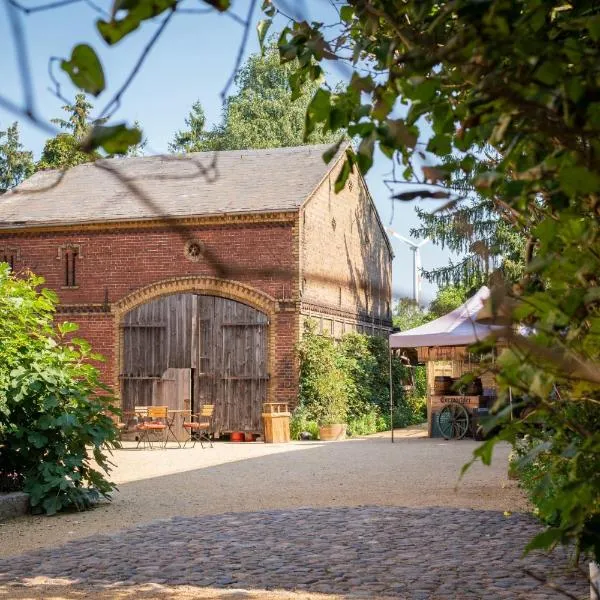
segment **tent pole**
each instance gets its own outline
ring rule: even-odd
[[[393,351],[390,345],[389,350],[389,385],[390,407],[390,413],[391,435],[391,442],[394,443],[394,435],[393,412],[393,389],[392,366],[392,353]]]

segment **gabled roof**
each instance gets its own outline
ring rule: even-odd
[[[40,171],[14,189],[0,196],[0,228],[25,228],[46,225],[65,225],[242,213],[288,212],[298,210],[333,168],[347,147],[343,145],[329,165],[323,161],[322,155],[330,144],[287,148],[197,153],[190,154],[106,159],[73,167],[64,173],[54,170]]]

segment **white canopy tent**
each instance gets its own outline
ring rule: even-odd
[[[406,331],[390,334],[389,339],[390,349],[443,346],[463,346],[472,344],[484,339],[494,330],[493,326],[476,323],[475,318],[491,294],[489,288],[483,286],[475,295],[468,299],[465,303],[448,314],[421,326]]]
[[[498,327],[476,322],[476,318],[490,296],[490,289],[483,285],[478,292],[459,307],[448,314],[421,326],[405,331],[391,334],[389,338],[390,360],[390,419],[393,424],[393,401],[391,369],[392,352],[396,349],[404,348],[466,346],[483,340]],[[392,444],[394,441],[394,431],[392,425]]]

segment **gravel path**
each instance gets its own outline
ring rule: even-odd
[[[457,487],[460,468],[471,456],[478,443],[468,440],[456,442],[424,438],[421,429],[408,429],[393,445],[386,436],[332,443],[311,442],[286,444],[240,443],[218,443],[212,448],[153,450],[119,450],[113,455],[117,466],[111,477],[120,486],[112,503],[101,506],[90,512],[19,518],[0,524],[0,556],[10,555],[45,546],[52,546],[85,536],[114,531],[162,518],[287,508],[371,505],[414,507],[430,506],[518,511],[527,509],[527,505],[515,483],[506,479],[508,446],[500,447],[491,466],[474,465]]]
[[[117,452],[114,478],[120,489],[113,502],[86,513],[63,514],[55,517],[28,517],[0,523],[1,576],[5,584],[24,584],[28,587],[0,586],[0,598],[260,598],[325,598],[360,596],[374,598],[563,598],[523,573],[526,567],[585,597],[584,578],[559,573],[564,556],[518,558],[525,543],[533,534],[537,525],[521,512],[528,507],[516,484],[506,478],[508,446],[498,448],[492,467],[475,466],[458,485],[458,472],[478,444],[472,441],[448,442],[423,438],[421,429],[406,430],[394,445],[384,435],[338,443],[246,444],[215,444],[215,448]],[[274,586],[282,588],[281,592],[267,591]]]

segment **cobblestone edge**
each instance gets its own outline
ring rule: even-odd
[[[0,493],[0,522],[16,517],[24,515],[28,513],[29,505],[29,495],[23,492],[12,492],[10,493]]]

